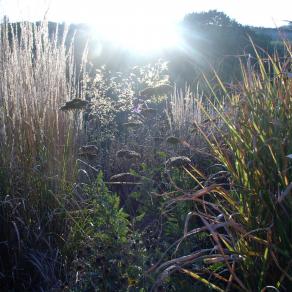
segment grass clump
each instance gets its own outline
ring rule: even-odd
[[[2,52],[0,62],[2,77],[0,83],[0,109],[3,126],[1,130],[1,152],[0,159],[2,168],[10,178],[10,186],[11,192],[16,192],[24,187],[18,184],[31,178],[35,172],[41,172],[44,177],[53,181],[65,181],[72,178],[73,173],[66,170],[74,168],[76,148],[78,142],[81,124],[80,117],[72,114],[62,113],[58,108],[77,93],[78,87],[75,81],[72,58],[72,51],[65,46],[66,32],[56,29],[55,37],[49,35],[47,22],[37,25],[29,23],[22,23],[18,25],[3,23],[0,28],[0,44]]]
[[[174,259],[162,265],[164,273],[168,275],[177,271],[183,273],[216,291],[234,290],[239,291],[264,291],[270,287],[282,291],[289,291],[292,286],[292,268],[291,263],[292,247],[291,243],[292,233],[292,224],[290,216],[292,209],[291,184],[292,180],[292,172],[290,155],[292,151],[292,100],[291,96],[292,80],[285,77],[282,73],[290,70],[291,49],[288,43],[286,45],[288,60],[283,60],[276,56],[263,56],[262,52],[255,48],[256,59],[253,67],[244,65],[241,61],[242,81],[231,87],[226,87],[216,74],[216,82],[205,81],[211,93],[207,98],[204,105],[198,100],[202,111],[212,123],[212,132],[206,132],[202,125],[197,128],[207,143],[217,162],[217,171],[213,175],[225,174],[225,184],[207,178],[198,173],[194,178],[202,183],[200,190],[177,197],[175,201],[194,201],[194,210],[188,214],[183,237],[179,244],[202,232],[209,234],[210,244],[208,248],[196,250],[187,256]],[[193,216],[201,221],[201,227],[194,228],[190,221]],[[211,109],[211,115],[207,108]]]
[[[71,185],[75,177],[76,156],[81,137],[82,121],[78,113],[64,113],[58,109],[62,104],[76,96],[78,89],[75,76],[72,48],[65,45],[67,38],[66,31],[57,27],[55,32],[48,33],[48,23],[33,24],[27,22],[15,24],[4,22],[0,27],[0,45],[1,49],[0,64],[1,77],[0,84],[0,221],[1,228],[0,235],[1,248],[0,279],[0,288],[6,291],[14,288],[19,291],[40,289],[49,290],[61,286],[59,281],[64,270],[61,249],[64,244],[64,237],[67,231],[65,206],[68,198],[63,194],[71,191]]]

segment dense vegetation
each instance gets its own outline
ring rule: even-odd
[[[118,62],[119,57],[101,67],[103,55],[95,62],[92,55],[87,55],[81,40],[65,27],[46,23],[3,23],[0,28],[0,277],[0,289],[4,291],[239,291],[289,291],[292,287],[292,222],[290,217],[292,210],[292,122],[291,43],[283,40],[276,51],[271,39],[237,23],[220,12],[212,11],[206,13],[187,15],[182,24],[186,50],[168,52],[163,60],[133,66],[133,61]]]

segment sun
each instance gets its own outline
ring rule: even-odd
[[[99,32],[104,38],[124,48],[132,50],[138,53],[146,53],[161,50],[175,46],[177,42],[177,35],[175,27],[167,27],[160,24],[148,22],[147,19],[141,19],[137,22],[132,19],[127,18],[127,21],[121,23],[117,26],[113,26],[108,23],[100,27],[103,28]]]
[[[91,15],[90,24],[101,37],[119,46],[130,50],[140,54],[147,54],[176,46],[179,41],[179,35],[177,25],[172,16],[167,6],[162,6],[161,2],[157,1],[160,5],[151,0],[134,0],[124,0],[122,1],[97,1],[97,4],[94,15]]]

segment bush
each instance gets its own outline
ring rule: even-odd
[[[118,196],[110,192],[103,181],[103,174],[100,172],[95,183],[83,187],[78,193],[84,198],[82,202],[79,206],[79,210],[75,212],[74,217],[75,224],[71,228],[66,246],[69,262],[73,262],[73,270],[70,266],[71,273],[75,271],[72,277],[72,287],[73,291],[83,291],[93,289],[96,291],[124,291],[129,287],[136,287],[142,279],[143,265],[143,259],[145,255],[141,239],[138,233],[131,229],[131,225],[127,215],[120,207],[120,201]]]

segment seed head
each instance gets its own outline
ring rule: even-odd
[[[115,182],[135,182],[139,180],[140,179],[139,177],[134,175],[131,173],[121,173],[119,174],[113,175],[110,179],[110,181]]]
[[[177,157],[173,157],[169,158],[166,162],[166,166],[171,167],[177,167],[186,166],[190,164],[191,164],[191,160],[188,157],[184,156],[179,156]]]
[[[60,110],[65,111],[81,109],[83,109],[87,106],[88,102],[86,100],[78,99],[80,98],[76,98],[66,102],[63,106],[61,106]]]
[[[94,145],[84,145],[79,148],[78,155],[83,156],[97,156],[98,152],[98,148]]]
[[[172,136],[171,136],[167,138],[166,141],[167,143],[175,145],[180,143],[180,139],[176,137]]]

